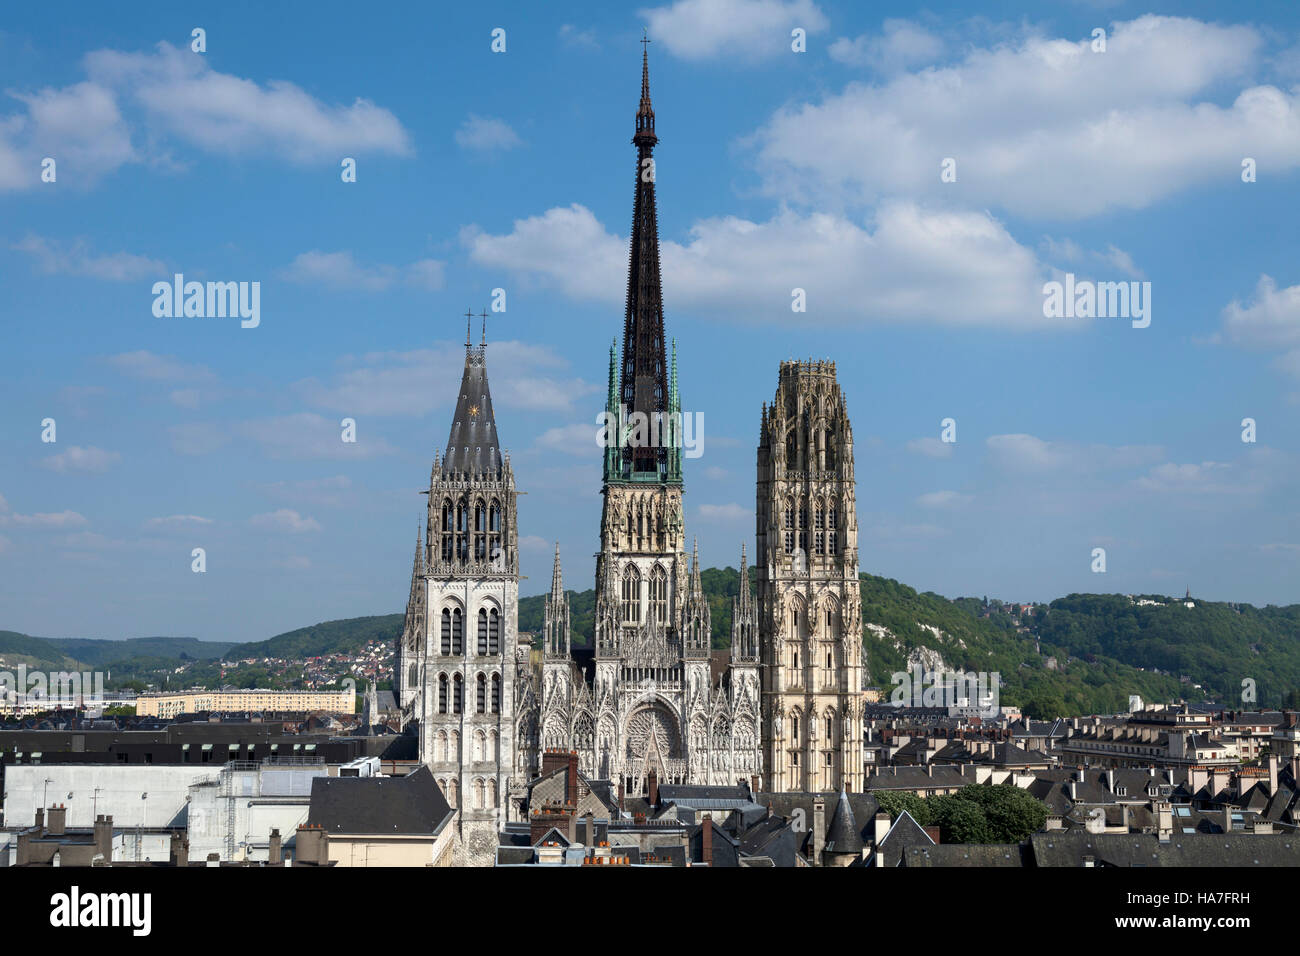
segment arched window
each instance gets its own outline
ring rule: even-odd
[[[837,554],[837,512],[835,503],[833,501],[829,504],[828,513],[828,553],[833,554]]]
[[[477,648],[477,653],[481,656],[488,654],[488,614],[486,609],[480,608],[478,615]]]
[[[485,739],[485,736],[482,730],[476,730],[474,735],[472,759],[477,762],[484,759],[483,755]]]
[[[486,561],[487,556],[486,538],[487,522],[486,507],[481,500],[474,502],[474,560],[478,562]]]
[[[791,720],[792,738],[797,744],[800,738],[799,729],[799,713],[796,711],[791,714]]]
[[[409,668],[408,675],[408,688],[413,687],[418,683],[418,670],[416,664],[412,663]]]
[[[783,540],[785,554],[789,554],[794,552],[795,534],[794,528],[795,520],[795,511],[793,498],[787,498],[785,505]]]
[[[485,796],[483,779],[476,779],[474,782],[474,805],[476,809],[483,809]]]
[[[446,714],[448,705],[448,679],[446,673],[441,673],[438,678],[438,712],[441,714]]]
[[[452,714],[460,714],[463,712],[463,683],[461,674],[457,673],[452,680],[453,686]]]
[[[500,674],[494,673],[491,679],[491,712],[495,714],[500,714],[501,692],[501,678]]]
[[[667,574],[662,567],[656,566],[651,573],[650,584],[650,603],[657,623],[661,625],[666,624],[668,612],[668,587]]]
[[[500,614],[496,608],[492,608],[489,612],[488,621],[488,653],[492,655],[496,655],[500,653]]]
[[[487,783],[487,795],[488,803],[487,808],[491,808],[495,807],[497,799],[497,784],[495,779],[489,779]]]
[[[452,618],[450,609],[444,608],[441,614],[440,649],[440,653],[444,655],[451,655],[451,642]]]
[[[825,554],[825,505],[823,500],[819,498],[816,503],[814,513],[814,549],[816,554]]]
[[[439,761],[447,761],[449,759],[447,750],[448,744],[447,735],[445,731],[438,733],[436,750],[435,759]]]
[[[490,503],[489,522],[489,535],[488,556],[490,560],[495,562],[501,549],[502,516],[500,503],[495,499]]]
[[[640,576],[635,566],[629,566],[624,573],[622,588],[622,595],[624,611],[623,621],[628,624],[634,624],[639,623],[641,616],[640,601]]]
[[[476,680],[476,712],[481,714],[486,712],[486,681],[484,673],[478,673]]]
[[[452,562],[454,555],[454,508],[451,500],[447,497],[442,504],[441,543],[441,557],[444,562]]]
[[[464,629],[462,612],[460,608],[454,608],[451,617],[451,638],[452,654],[456,655],[460,655],[464,653]]]

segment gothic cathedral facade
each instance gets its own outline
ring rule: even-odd
[[[697,549],[688,561],[683,515],[682,418],[674,345],[669,363],[662,303],[653,150],[657,142],[645,54],[633,145],[637,151],[636,182],[621,362],[611,346],[604,440],[603,503],[596,568],[594,645],[579,655],[570,645],[567,598],[561,585],[558,551],[547,608],[538,721],[541,747],[578,751],[582,773],[614,782],[624,793],[644,793],[650,771],[662,782],[734,784],[761,774],[759,743],[759,667],[756,612],[744,579],[733,628],[739,633],[729,657],[712,650],[710,610],[703,591]]]

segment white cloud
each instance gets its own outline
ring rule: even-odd
[[[1254,300],[1245,306],[1235,300],[1222,310],[1223,335],[1231,344],[1257,348],[1295,348],[1300,345],[1300,284],[1278,290],[1274,278],[1262,274],[1256,287]]]
[[[296,392],[309,404],[353,415],[424,415],[428,410],[431,384],[447,377],[449,368],[458,379],[465,357],[464,346],[448,344],[438,349],[375,353],[347,360],[356,367],[346,368],[326,383],[312,377],[295,383]],[[487,361],[494,406],[558,412],[569,411],[577,400],[598,390],[596,386],[562,375],[569,362],[551,348],[514,341],[488,342]]]
[[[916,498],[916,502],[922,507],[936,509],[955,508],[969,503],[973,500],[973,496],[963,494],[950,490],[942,490],[921,495]]]
[[[1080,474],[1148,465],[1160,458],[1164,451],[1158,446],[1111,446],[1100,444],[1081,444],[1057,441],[1047,441],[1029,434],[1018,433],[989,436],[986,441],[993,463],[1006,472],[1042,472],[1067,469]]]
[[[279,531],[294,534],[321,531],[321,526],[315,519],[302,516],[296,511],[289,509],[278,509],[275,511],[253,516],[249,522],[252,527],[262,530]]]
[[[572,424],[550,428],[538,436],[535,443],[537,447],[555,451],[581,458],[598,457],[604,452],[597,439],[600,428],[594,422],[590,424]]]
[[[175,139],[206,151],[231,155],[267,153],[298,163],[337,160],[344,156],[387,154],[407,157],[413,153],[410,136],[392,112],[358,96],[350,105],[326,104],[289,81],[273,80],[264,84],[211,69],[205,57],[163,42],[151,53],[99,50],[83,58],[87,79],[65,87],[10,93],[26,110],[0,117],[0,190],[33,188],[40,184],[42,157],[56,158],[59,183],[84,188],[127,163],[142,162],[170,169],[181,165],[171,156]]]
[[[1164,493],[1178,492],[1201,493],[1241,493],[1253,489],[1249,483],[1233,478],[1234,472],[1230,464],[1207,461],[1197,464],[1164,463],[1153,468],[1148,473],[1137,480],[1137,485],[1146,490]]]
[[[506,151],[521,146],[523,142],[508,124],[499,119],[471,114],[456,132],[454,138],[457,145],[464,149],[482,152]]]
[[[289,81],[273,80],[261,86],[255,81],[210,69],[207,58],[162,42],[155,53],[125,53],[106,49],[86,55],[86,68],[92,82],[114,90],[143,110],[150,130],[166,131],[209,152],[232,154],[270,152],[299,164],[365,154],[410,155],[413,151],[407,131],[390,111],[358,96],[350,105],[328,105]]]
[[[194,410],[198,408],[200,397],[200,393],[198,389],[181,389],[170,392],[168,397],[171,402],[178,407]]]
[[[218,425],[207,423],[188,423],[169,427],[168,432],[172,449],[179,454],[194,456],[208,454],[226,445],[231,439],[230,434]]]
[[[106,471],[110,467],[121,460],[120,454],[92,446],[70,446],[66,451],[44,458],[41,463],[46,468],[62,473],[79,471],[97,473]]]
[[[24,514],[14,513],[0,514],[0,525],[41,529],[64,529],[85,526],[89,521],[82,515],[69,509],[56,513],[46,513]]]
[[[9,92],[10,96],[26,105],[26,111],[0,118],[0,190],[32,188],[41,184],[41,162],[46,156],[56,159],[57,182],[79,188],[90,186],[106,173],[138,158],[132,145],[130,132],[121,115],[113,92],[92,82],[82,82],[60,89],[46,88],[31,94]]]
[[[39,271],[51,275],[67,275],[111,281],[131,281],[155,278],[167,271],[167,267],[161,260],[124,252],[102,255],[91,254],[87,241],[80,239],[67,243],[30,235],[21,241],[11,244],[10,248],[31,255]]]
[[[829,22],[812,0],[676,0],[671,5],[638,11],[647,22],[651,40],[663,44],[672,55],[688,60],[705,60],[724,56],[744,60],[752,60],[791,52],[791,31],[797,27],[803,28],[809,36],[824,32]]]
[[[267,457],[275,459],[364,459],[393,453],[397,450],[384,439],[369,437],[363,423],[358,425],[356,442],[342,441],[343,430],[338,419],[329,419],[313,413],[298,413],[274,418],[242,422],[232,426],[235,433],[256,443]]]
[[[548,541],[544,538],[534,535],[522,535],[519,539],[519,548],[524,551],[539,553],[550,553],[554,547],[553,543]]]
[[[600,46],[594,29],[582,29],[572,24],[563,24],[558,31],[559,38],[566,46],[575,47],[584,47],[598,50]]]
[[[326,507],[337,507],[343,505],[347,493],[352,487],[352,480],[344,474],[325,478],[296,481],[283,481],[264,484],[259,487],[263,494],[274,499]]]
[[[432,259],[423,259],[402,267],[384,264],[364,265],[357,262],[350,251],[324,252],[312,250],[298,255],[291,264],[280,270],[280,276],[289,281],[305,284],[317,284],[333,288],[383,291],[398,283],[436,292],[443,287],[445,280],[445,263]]]
[[[809,320],[846,322],[929,321],[942,324],[1066,328],[1043,319],[1041,285],[1047,268],[1028,250],[1018,244],[1001,224],[983,212],[930,212],[910,203],[889,203],[876,212],[871,230],[842,217],[823,214],[799,215],[786,209],[762,224],[730,216],[702,220],[693,225],[689,244],[661,241],[661,256],[673,303],[742,321],[788,322],[794,288],[805,289]],[[625,294],[627,240],[609,233],[584,206],[575,204],[514,222],[511,233],[491,235],[469,226],[460,235],[475,263],[545,278],[571,298],[620,304]]]
[[[1263,38],[1255,27],[1214,25],[1183,18],[1147,16],[1112,26],[1105,54],[1091,52],[1091,38],[1053,39],[1028,30],[1015,42],[971,50],[957,64],[897,75],[880,84],[853,83],[820,101],[784,106],[748,141],[766,193],[783,201],[872,204],[890,196],[944,197],[977,207],[999,207],[1029,218],[1084,218],[1112,208],[1141,209],[1187,187],[1217,180],[1240,185],[1236,175],[1243,154],[1280,173],[1300,165],[1300,107],[1295,94],[1269,86],[1247,86],[1242,78],[1257,66]],[[943,185],[938,178],[942,159],[956,159],[957,182]],[[1233,83],[1236,96],[1226,107],[1208,99]]]
[[[956,444],[952,442],[944,442],[937,438],[929,437],[924,437],[910,440],[906,444],[907,451],[935,459],[952,457]]]
[[[872,68],[883,73],[891,73],[922,63],[929,63],[939,58],[945,50],[944,40],[919,24],[899,19],[885,19],[881,34],[864,34],[852,40],[839,38],[827,49],[831,58],[847,65]]]
[[[195,515],[182,515],[178,514],[164,517],[157,517],[149,519],[146,523],[146,527],[159,530],[168,530],[185,529],[213,524],[213,520]]]
[[[141,380],[163,382],[187,382],[210,381],[215,377],[210,369],[200,365],[187,365],[174,356],[162,355],[145,350],[138,350],[133,352],[121,353],[107,357],[105,361],[116,370],[129,377]]]

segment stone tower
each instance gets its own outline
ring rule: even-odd
[[[763,405],[757,461],[756,511],[759,639],[763,673],[763,754],[765,787],[773,791],[860,791],[863,786],[861,704],[863,666],[852,433],[844,396],[837,382],[834,362],[782,362],[776,394],[771,406]]]
[[[498,828],[511,815],[510,791],[521,786],[514,722],[517,637],[518,563],[515,481],[508,456],[500,450],[486,367],[486,340],[473,347],[467,331],[466,354],[462,380],[445,453],[434,458],[429,484],[424,554],[417,556],[399,660],[399,685],[406,715],[419,721],[419,756],[432,771],[452,807],[459,808],[457,863],[492,865]]]

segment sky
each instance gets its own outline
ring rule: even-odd
[[[433,452],[445,445],[463,362],[464,312],[489,310],[487,359],[499,430],[518,479],[522,596],[546,591],[556,541],[569,588],[591,587],[600,515],[600,450],[595,440],[612,339],[621,335],[636,158],[632,143],[645,35],[659,143],[655,153],[666,328],[676,342],[683,408],[703,421],[702,455],[685,461],[686,525],[706,566],[733,566],[754,537],[754,471],[761,402],[772,400],[782,359],[834,359],[854,428],[860,569],[938,593],[1042,602],[1072,592],[1165,593],[1263,604],[1300,602],[1300,229],[1300,11],[1291,3],[860,4],[825,0],[674,0],[660,4],[223,4],[200,15],[168,4],[7,6],[0,36],[0,627],[48,637],[178,635],[240,642],[331,619],[402,610]],[[157,315],[155,282],[258,282],[258,319]],[[1133,283],[1146,316],[1047,315],[1048,283]]]

